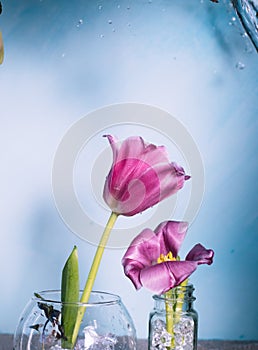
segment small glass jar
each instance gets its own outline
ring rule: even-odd
[[[116,349],[123,350],[136,350],[136,332],[133,322],[120,297],[111,293],[99,292],[92,292],[88,303],[73,303],[65,304],[60,301],[61,291],[44,291],[39,293],[29,301],[22,314],[14,336],[14,350],[58,350],[64,349],[85,350],[112,350]],[[79,333],[74,347],[66,346],[64,330],[62,326],[62,310],[64,306],[79,312],[85,307],[84,317],[80,325]]]
[[[149,321],[148,349],[153,350],[157,349],[162,350],[197,350],[198,313],[193,309],[193,303],[196,298],[193,295],[194,288],[192,284],[185,286],[179,286],[172,289],[165,294],[161,295],[154,295],[153,298],[155,302],[154,309],[150,314]]]

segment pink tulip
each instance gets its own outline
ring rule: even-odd
[[[183,187],[185,180],[189,180],[190,176],[185,175],[184,169],[173,162],[169,162],[168,156],[165,147],[145,143],[141,137],[130,137],[119,144],[112,135],[105,135],[109,140],[113,153],[113,164],[105,182],[103,197],[105,201],[114,213],[131,216],[144,211],[173,194]]]
[[[176,260],[178,253],[187,231],[188,224],[184,222],[167,221],[162,223],[153,231],[149,229],[144,229],[132,242],[126,252],[122,260],[124,268],[125,275],[131,279],[136,289],[140,289],[141,287],[145,287],[153,292],[157,294],[162,294],[179,285],[195,271],[198,265],[202,264],[206,264],[210,265],[213,261],[214,252],[210,249],[204,248],[200,243],[194,246],[187,255],[185,261],[180,261]],[[162,253],[165,257],[170,251],[175,259],[157,263]]]

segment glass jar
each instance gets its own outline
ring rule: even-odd
[[[96,291],[92,292],[88,304],[76,303],[63,304],[60,300],[61,291],[44,291],[39,293],[29,301],[22,314],[14,336],[14,350],[51,350],[66,349],[65,336],[63,327],[61,323],[63,306],[79,311],[82,307],[86,309],[80,326],[79,333],[75,344],[73,348],[75,350],[136,350],[136,332],[133,322],[120,297],[116,295],[108,293]]]
[[[196,298],[193,295],[194,287],[190,284],[186,286],[179,286],[172,289],[165,294],[161,295],[154,295],[153,298],[155,302],[154,309],[150,314],[149,322],[149,326],[148,349],[151,350],[157,349],[172,350],[197,350],[197,344],[198,314],[193,308],[193,303]]]

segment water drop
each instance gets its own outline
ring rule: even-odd
[[[231,20],[230,22],[229,20],[229,24],[230,26],[235,25],[236,19],[236,17],[232,17]]]
[[[102,10],[103,6],[101,5],[99,5],[98,8],[100,10]]]
[[[83,19],[79,19],[79,20],[76,26],[77,26],[78,29],[83,23]]]
[[[100,38],[104,38],[104,35],[102,34],[100,34]]]
[[[112,20],[108,20],[108,24],[112,24]]]
[[[247,42],[245,48],[245,52],[248,53],[248,54],[253,53],[253,48],[249,42]]]
[[[245,64],[239,61],[236,65],[236,68],[240,70],[243,70],[245,68]]]
[[[130,10],[130,6],[127,6],[127,10]]]
[[[253,48],[249,40],[248,34],[245,32],[241,34],[241,36],[245,41],[245,52],[247,53],[251,53],[253,52]]]

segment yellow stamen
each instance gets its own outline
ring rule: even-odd
[[[170,250],[169,253],[167,255],[161,254],[159,258],[157,259],[157,263],[160,263],[168,261],[174,261],[178,260],[174,257],[173,256],[172,252]]]

